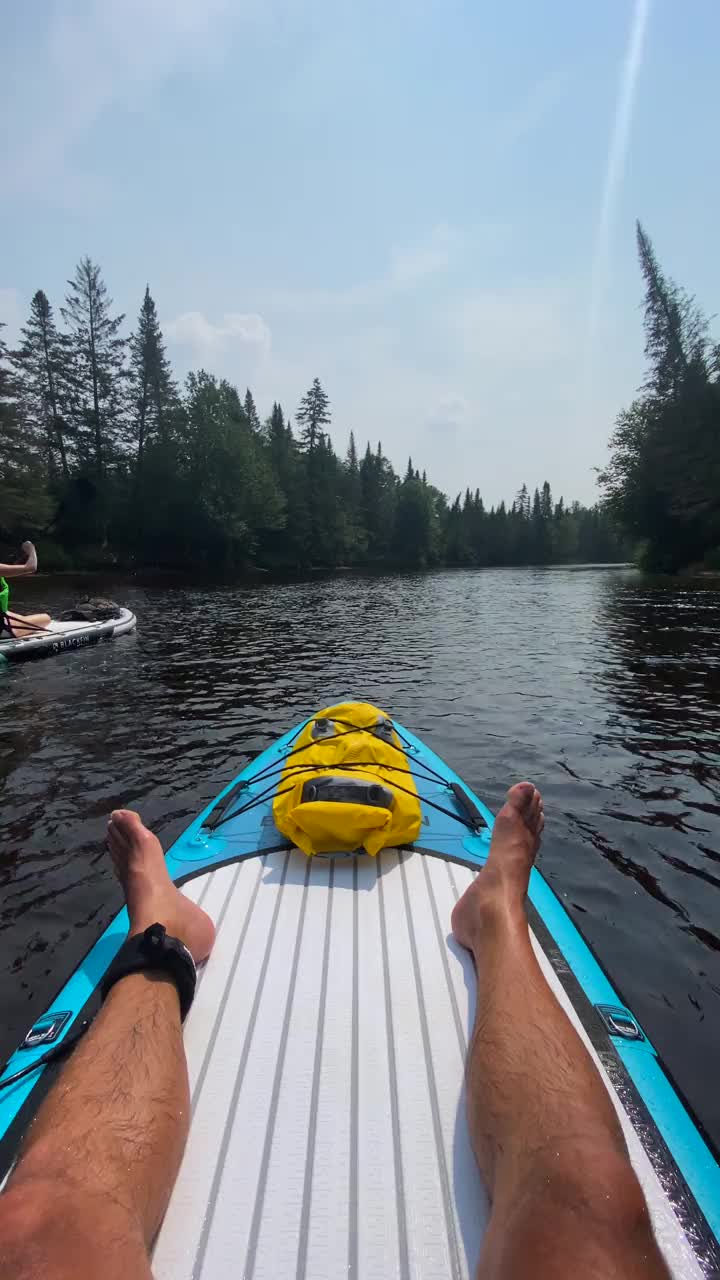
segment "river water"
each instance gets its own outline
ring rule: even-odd
[[[136,579],[39,579],[16,586],[17,608],[64,608],[88,588],[131,605],[140,617],[136,636],[1,672],[0,943],[0,1060],[9,1052],[113,915],[120,901],[103,846],[105,817],[114,806],[135,806],[167,843],[267,741],[315,709],[350,695],[376,701],[422,736],[495,808],[510,781],[528,777],[543,789],[548,815],[541,867],[653,1041],[711,1137],[720,1144],[720,691],[720,582],[654,583],[630,569],[446,571],[387,577],[347,576],[257,587],[146,582]]]

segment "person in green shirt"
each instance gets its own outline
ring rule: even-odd
[[[7,580],[32,575],[37,571],[37,554],[33,542],[26,541],[20,546],[24,560],[18,564],[0,564],[0,635],[11,635],[18,638],[32,634],[39,629],[47,627],[51,620],[49,615],[44,613],[27,615],[21,615],[9,610],[10,587]]]

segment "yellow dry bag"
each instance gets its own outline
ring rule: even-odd
[[[405,752],[388,716],[372,704],[347,702],[324,709],[309,721],[294,743],[276,790],[272,812],[278,829],[306,854],[347,852],[362,848],[373,856],[385,847],[409,844],[419,836],[422,816],[419,797]]]

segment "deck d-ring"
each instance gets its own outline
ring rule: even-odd
[[[629,1041],[645,1041],[645,1036],[636,1020],[630,1011],[622,1006],[606,1004],[598,1004],[596,1007],[610,1035]]]

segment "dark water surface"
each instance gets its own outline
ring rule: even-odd
[[[143,585],[134,580],[93,579],[90,586],[134,607],[140,620],[138,633],[109,644],[0,672],[2,703],[0,841],[1,1059],[11,1050],[109,920],[120,902],[103,848],[104,818],[116,806],[136,806],[166,842],[269,740],[316,708],[349,695],[370,698],[422,735],[495,808],[509,782],[528,776],[544,790],[548,820],[540,865],[654,1042],[711,1136],[720,1143],[720,633],[720,583],[656,584],[623,570],[449,571],[385,578],[355,577],[256,587]],[[75,599],[84,583],[66,577],[23,584],[13,593],[17,607],[61,609]]]

